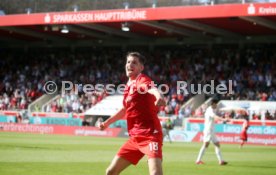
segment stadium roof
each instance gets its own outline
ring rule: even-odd
[[[151,9],[147,8],[128,11],[122,10],[96,11],[102,15],[116,14],[118,19],[106,19],[103,15],[101,20],[96,21],[94,13],[94,18],[90,23],[88,19],[94,11],[74,12],[47,13],[23,15],[12,15],[0,16],[0,42],[1,46],[28,46],[32,47],[39,46],[95,46],[100,45],[109,46],[140,45],[166,45],[189,44],[210,44],[233,43],[276,43],[276,3],[269,3],[267,4],[242,4],[205,6],[173,7]],[[133,20],[119,19],[122,12],[136,13],[144,11],[148,16],[144,19],[133,18]],[[75,17],[73,15],[79,19],[83,19],[83,21],[65,21]],[[129,28],[129,31],[122,31],[122,25]],[[68,29],[70,33],[61,33],[62,29]],[[46,21],[48,16],[51,16],[52,22]],[[41,17],[44,21],[38,21],[34,21]],[[61,20],[55,23],[54,20]]]

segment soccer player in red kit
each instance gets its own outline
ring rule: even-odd
[[[249,120],[248,116],[244,116],[244,122],[243,120],[242,130],[240,136],[241,141],[242,141],[240,145],[240,148],[242,148],[244,144],[247,140],[248,135],[247,137],[247,131],[249,127],[249,121],[247,120]]]
[[[104,122],[99,125],[100,129],[105,129],[112,123],[126,116],[128,128],[128,131],[130,138],[120,149],[109,166],[106,171],[106,175],[118,175],[131,164],[136,165],[143,156],[147,154],[150,175],[162,175],[162,144],[163,137],[160,122],[157,116],[158,106],[166,105],[164,99],[161,93],[154,87],[151,79],[145,75],[141,73],[143,71],[145,59],[144,56],[137,52],[132,52],[127,54],[126,59],[127,57],[125,68],[126,74],[129,80],[124,91],[123,108]]]

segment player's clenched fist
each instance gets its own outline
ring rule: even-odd
[[[106,126],[104,122],[100,122],[102,123],[99,123],[98,128],[101,130],[105,130],[107,126]]]

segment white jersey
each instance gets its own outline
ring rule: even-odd
[[[209,107],[208,107],[205,113],[205,114],[204,118],[205,116],[204,132],[205,134],[209,133],[213,133],[214,131],[214,126],[215,122],[214,117],[216,115],[217,111],[216,109],[214,110],[211,106]]]

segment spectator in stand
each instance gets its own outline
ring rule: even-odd
[[[95,123],[95,126],[97,127],[101,126],[99,125],[104,121],[102,117],[99,117]]]
[[[191,107],[190,106],[186,106],[184,113],[184,117],[190,117],[192,113]]]
[[[82,126],[89,126],[90,124],[86,118],[82,121]]]
[[[258,115],[254,112],[253,111],[252,118],[254,120],[260,120],[261,119],[260,115]]]
[[[193,116],[198,117],[203,117],[203,113],[204,115],[202,107],[200,107],[195,110],[195,115]]]
[[[272,120],[272,116],[268,110],[267,110],[265,114],[265,120]]]

